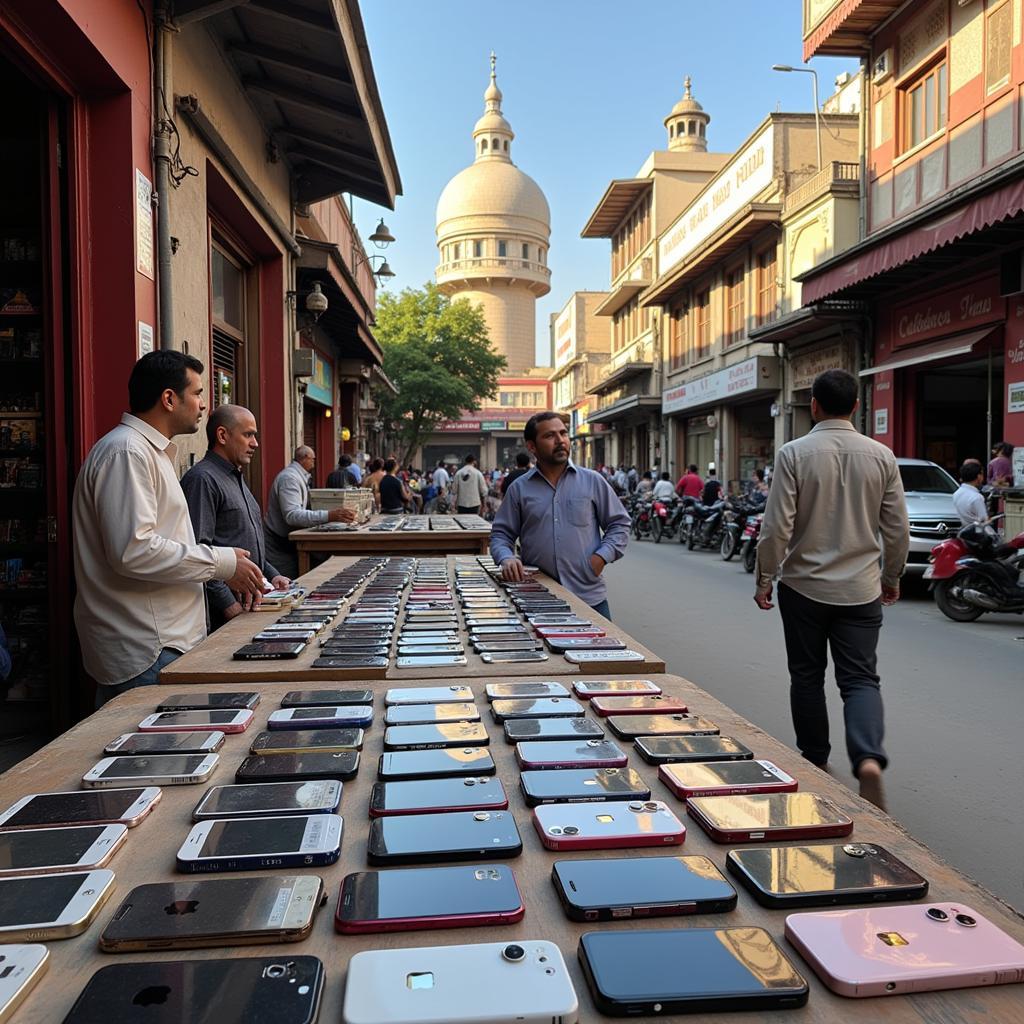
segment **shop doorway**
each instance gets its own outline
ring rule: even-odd
[[[335,455],[331,429],[332,419],[326,417],[326,407],[306,397],[303,401],[303,444],[314,450],[316,462],[312,477],[311,487],[323,487],[327,476],[335,467]]]
[[[710,465],[715,462],[714,447],[714,428],[708,425],[706,417],[692,418],[688,424],[686,434],[686,464],[697,464],[700,476],[706,476]]]
[[[736,407],[734,412],[736,429],[737,461],[730,469],[741,485],[750,478],[755,469],[764,468],[774,461],[774,420],[771,415],[771,403],[762,401]]]

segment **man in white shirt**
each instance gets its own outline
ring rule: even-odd
[[[963,526],[987,522],[988,514],[985,500],[979,489],[985,483],[985,470],[979,460],[967,460],[960,469],[960,485],[951,500]]]
[[[488,491],[486,480],[475,464],[475,457],[470,453],[465,459],[464,465],[455,475],[452,485],[452,500],[458,514],[476,514],[483,515],[485,501]]]
[[[435,491],[434,495],[426,502],[424,510],[426,514],[432,513],[436,510],[439,500],[444,499],[447,504],[447,495],[450,482],[450,477],[445,467],[443,460],[439,460],[431,478],[431,484]]]
[[[654,484],[652,497],[656,500],[664,502],[670,500],[675,497],[675,488],[671,482],[670,476],[666,471],[660,474],[660,479]]]
[[[123,414],[120,425],[98,441],[85,460],[73,491],[72,526],[77,594],[73,611],[86,670],[98,682],[96,706],[130,688],[158,683],[159,670],[206,638],[206,620],[203,583],[222,579],[246,606],[260,599],[264,574],[244,549],[197,544],[187,506],[175,468],[177,449],[170,438],[197,432],[205,410],[202,381],[203,363],[175,350],[159,350],[143,356],[134,367],[128,384],[130,413]]]

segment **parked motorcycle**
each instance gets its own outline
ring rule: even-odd
[[[725,505],[725,501],[721,499],[708,506],[696,501],[693,507],[694,520],[687,537],[687,548],[692,551],[697,545],[705,549],[710,549],[720,544],[724,521],[723,516]]]
[[[940,543],[933,548],[924,575],[931,583],[937,606],[947,617],[958,622],[974,621],[986,612],[1024,613],[1024,586],[1019,582],[1024,568],[1024,532],[1001,544],[999,535],[991,523],[969,525],[961,529],[956,536]]]
[[[639,498],[632,504],[631,525],[632,531],[637,541],[652,535],[654,514],[653,509],[653,503],[650,499]]]
[[[660,543],[663,537],[673,538],[680,528],[682,521],[680,501],[676,498],[672,498],[665,501],[657,500],[653,501],[652,527],[653,538],[655,543]]]
[[[752,514],[747,518],[741,538],[741,558],[744,569],[748,573],[753,573],[756,566],[756,549],[764,516],[763,512]]]
[[[720,546],[720,553],[723,560],[730,561],[740,550],[747,520],[753,514],[763,512],[766,500],[765,496],[756,494],[728,500],[723,514],[724,526]]]

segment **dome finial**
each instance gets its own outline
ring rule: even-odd
[[[691,89],[692,81],[691,76],[687,75],[684,79],[684,99],[692,99],[692,94]],[[492,68],[493,66],[493,52],[492,54]]]
[[[693,152],[707,152],[706,129],[711,120],[710,116],[692,94],[692,77],[687,74],[684,79],[684,95],[674,106],[664,122],[668,135],[668,149],[672,151]]]
[[[490,54],[490,66],[491,70],[490,73],[492,80],[496,80],[496,60],[497,60],[495,52],[492,50]]]

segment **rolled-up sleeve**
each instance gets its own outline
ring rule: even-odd
[[[492,524],[490,543],[490,553],[493,560],[500,565],[504,561],[515,556],[515,546],[520,534],[521,526],[520,489],[514,485],[506,493]]]
[[[623,557],[628,543],[630,524],[630,518],[618,497],[607,482],[599,476],[593,475],[594,491],[593,497],[602,534],[601,542],[594,553],[600,556],[607,564]]]
[[[888,587],[896,587],[903,573],[909,549],[909,522],[905,495],[897,463],[892,459],[888,466],[888,475],[879,513],[879,530],[882,540],[882,585]]]
[[[784,448],[779,451],[756,550],[757,584],[758,589],[766,589],[778,574],[792,538],[797,508],[798,489],[790,454]]]

